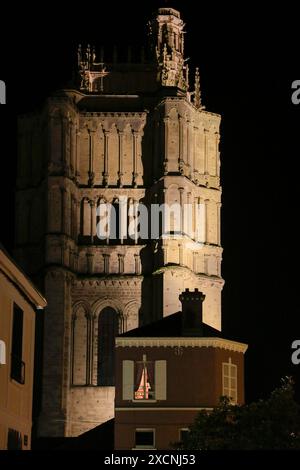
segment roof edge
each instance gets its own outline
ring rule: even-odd
[[[116,337],[116,347],[187,347],[210,347],[224,349],[245,354],[248,348],[247,344],[221,338],[215,337],[153,337],[149,338],[131,337]]]
[[[34,304],[37,309],[43,309],[48,305],[46,300],[34,285],[32,282],[5,250],[0,243],[0,269],[24,294],[29,301]]]

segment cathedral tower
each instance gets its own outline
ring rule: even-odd
[[[189,84],[189,72],[184,53],[184,24],[177,10],[162,7],[149,23],[151,46],[147,55],[140,53],[138,60],[129,49],[126,61],[119,61],[115,50],[112,57],[89,46],[78,48],[78,88],[58,91],[48,99],[41,113],[21,117],[19,127],[19,162],[17,190],[16,258],[40,285],[48,302],[44,320],[43,380],[42,407],[39,423],[39,436],[76,436],[113,417],[114,401],[114,335],[181,310],[179,295],[185,288],[198,289],[206,295],[203,310],[203,322],[221,330],[221,293],[223,282],[221,275],[220,209],[221,201],[219,143],[220,116],[206,111],[202,105],[198,68],[194,73],[192,91]],[[162,205],[179,207],[179,216],[171,211],[168,224],[160,228],[159,236],[151,237],[149,233],[130,237],[125,228],[136,223],[144,209],[151,213],[151,208],[158,207],[160,213]],[[114,237],[99,238],[97,230],[101,217],[100,209],[108,203],[117,215]]]

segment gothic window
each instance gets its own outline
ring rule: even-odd
[[[98,326],[98,369],[97,374],[98,378],[97,382],[99,386],[114,386],[115,382],[115,337],[119,332],[119,317],[116,311],[112,307],[107,307],[99,313]]]

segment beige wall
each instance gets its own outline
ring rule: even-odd
[[[22,449],[30,449],[32,420],[32,401],[33,383],[34,349],[35,315],[33,307],[28,303],[16,288],[0,270],[0,339],[4,341],[6,345],[6,365],[0,365],[0,450],[6,449],[8,432],[9,428],[22,433]],[[25,363],[25,384],[20,384],[10,378],[11,362],[11,346],[13,322],[13,305],[14,301],[23,311],[23,344],[22,359]],[[24,446],[24,436],[27,436],[28,444]]]

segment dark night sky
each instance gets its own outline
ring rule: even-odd
[[[299,180],[296,163],[300,153],[299,131],[300,107],[291,103],[291,82],[300,78],[299,55],[299,15],[295,10],[274,6],[265,13],[254,2],[233,8],[228,3],[220,9],[213,1],[210,6],[203,2],[177,1],[167,4],[179,9],[186,24],[186,52],[192,67],[199,65],[200,69],[203,101],[208,110],[222,114],[221,145],[223,197],[222,220],[222,236],[224,249],[223,276],[226,282],[223,293],[223,315],[224,331],[237,339],[250,343],[246,364],[247,397],[251,399],[263,396],[278,384],[281,376],[292,373],[297,377],[298,393],[300,388],[300,365],[294,367],[290,361],[292,340],[300,339],[300,311],[298,291],[299,259],[297,220],[299,212],[298,199]],[[64,85],[70,79],[78,43],[105,44],[109,50],[115,44],[136,44],[145,42],[145,25],[152,11],[166,3],[151,0],[146,2],[99,2],[94,6],[82,5],[79,12],[75,6],[63,10],[54,4],[39,4],[34,16],[28,5],[19,8],[19,26],[12,27],[9,33],[1,32],[1,59],[0,78],[7,82],[7,106],[0,106],[1,132],[1,210],[6,216],[1,223],[0,239],[10,250],[12,246],[13,222],[13,197],[16,151],[16,118],[18,113],[33,109],[54,89]],[[11,12],[8,23],[14,24]]]

